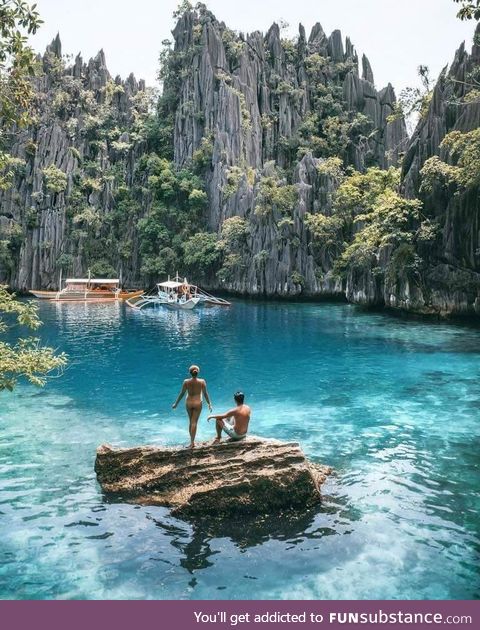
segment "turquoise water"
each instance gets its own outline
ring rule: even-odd
[[[249,599],[276,598],[323,599],[459,599],[480,598],[480,329],[406,321],[378,314],[367,314],[347,305],[254,303],[237,301],[231,309],[206,309],[188,313],[163,310],[138,313],[118,305],[41,304],[43,340],[69,353],[72,362],[65,374],[42,390],[23,385],[14,394],[0,394],[0,598],[60,598]],[[104,503],[93,470],[96,445],[107,442],[117,445],[189,443],[184,409],[170,410],[188,365],[199,362],[217,412],[231,405],[231,393],[243,388],[253,409],[252,431],[256,434],[300,441],[310,458],[334,466],[337,474],[325,485],[322,509],[295,518],[224,524],[223,528],[187,523],[171,517],[166,509]],[[201,440],[214,436],[203,414],[199,434]]]

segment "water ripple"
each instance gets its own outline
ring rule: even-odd
[[[480,445],[480,332],[473,328],[401,321],[346,306],[236,302],[232,309],[211,309],[190,313],[159,310],[139,314],[120,305],[41,305],[43,340],[69,353],[72,362],[64,377],[40,391],[22,385],[14,395],[3,395],[0,416],[0,598],[198,599],[207,598],[464,599],[480,597],[480,470],[478,456]],[[211,525],[180,522],[163,509],[105,503],[93,473],[96,446],[103,441],[125,446],[141,443],[170,445],[188,441],[184,412],[170,409],[188,364],[199,361],[217,411],[231,405],[231,392],[244,388],[254,409],[253,428],[256,434],[299,440],[310,458],[333,465],[337,473],[325,485],[322,509],[301,515]],[[201,420],[199,438],[211,437],[211,427]]]

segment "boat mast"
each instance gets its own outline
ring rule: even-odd
[[[86,300],[87,295],[91,285],[90,280],[91,282],[91,271],[92,270],[88,269],[88,280],[87,287],[86,287],[84,296]]]

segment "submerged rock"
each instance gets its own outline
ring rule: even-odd
[[[119,449],[104,444],[98,448],[95,465],[98,480],[105,494],[110,498],[132,503],[170,507],[173,514],[181,516],[230,516],[242,514],[266,514],[291,509],[308,509],[321,501],[320,486],[331,472],[329,467],[317,465],[308,461],[297,443],[263,439],[251,436],[240,442],[223,442],[217,445],[205,444],[193,450],[182,448],[161,448],[148,446]]]

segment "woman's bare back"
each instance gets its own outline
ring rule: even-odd
[[[191,441],[190,447],[193,448],[195,444],[195,438],[197,429],[197,425],[203,406],[202,400],[204,394],[210,411],[212,411],[211,402],[207,390],[206,381],[197,377],[199,369],[196,365],[189,369],[192,377],[183,381],[182,388],[172,408],[176,409],[178,404],[186,393],[186,409],[189,419],[189,430]]]
[[[187,391],[188,399],[202,400],[202,394],[206,386],[205,380],[201,379],[195,378],[185,379],[184,384]]]

